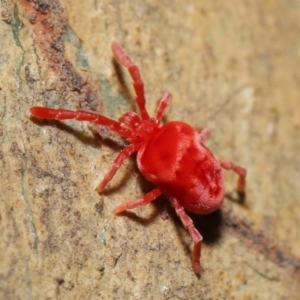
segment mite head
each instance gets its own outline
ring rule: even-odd
[[[132,136],[127,140],[135,144],[145,143],[155,134],[159,127],[159,120],[154,118],[150,118],[145,120],[140,117],[137,113],[133,112],[128,112],[121,116],[118,121],[120,125],[130,130],[132,134]]]

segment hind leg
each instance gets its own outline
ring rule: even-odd
[[[176,199],[172,198],[173,199],[170,199],[172,206],[174,207],[177,214],[181,220],[184,226],[189,232],[192,239],[194,243],[194,247],[192,255],[192,264],[195,274],[199,274],[201,269],[200,261],[201,253],[201,243],[203,238],[202,237],[198,231],[194,226],[192,219],[188,216],[184,210],[184,208],[180,205]]]
[[[245,192],[246,182],[246,176],[247,172],[244,168],[234,164],[234,163],[226,161],[220,161],[221,167],[222,167],[227,170],[231,170],[238,174],[238,178],[237,187],[237,191],[243,193]]]

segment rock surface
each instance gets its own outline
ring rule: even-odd
[[[0,299],[293,299],[297,299],[300,291],[300,217],[299,213],[300,171],[300,46],[298,42],[300,26],[300,1],[181,1],[106,1],[53,0],[35,1],[21,0],[17,1],[1,1],[0,96],[0,181],[1,185],[0,204]],[[164,196],[147,206],[116,217],[112,212],[116,205],[139,197],[152,188],[139,174],[133,158],[122,167],[104,194],[99,195],[94,189],[103,177],[123,144],[122,140],[103,129],[74,121],[62,122],[30,119],[29,108],[34,105],[40,105],[97,111],[114,118],[134,108],[132,87],[126,71],[113,61],[110,45],[113,40],[119,41],[140,67],[144,78],[149,111],[154,112],[157,98],[165,91],[171,92],[174,98],[165,120],[182,120],[196,127],[209,127],[213,132],[207,144],[220,159],[229,160],[248,168],[247,196],[243,205],[233,202],[236,175],[225,171],[227,196],[221,210],[209,216],[193,216],[196,225],[204,237],[202,256],[203,271],[199,279],[191,270],[190,252],[192,245],[190,238]]]

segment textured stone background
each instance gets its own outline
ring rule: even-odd
[[[0,121],[0,231],[0,299],[299,299],[300,285],[300,182],[300,46],[299,41],[300,19],[300,1],[258,1],[164,0],[126,1],[110,0],[18,1],[2,0],[0,30]],[[170,91],[175,98],[165,120],[183,120],[197,127],[209,127],[213,132],[207,144],[220,158],[233,161],[248,168],[247,198],[243,206],[227,199],[220,211],[208,216],[192,216],[205,241],[202,254],[203,273],[199,279],[192,273],[190,259],[191,241],[166,199],[162,197],[152,204],[117,217],[111,212],[116,205],[141,196],[152,187],[139,175],[133,159],[123,166],[105,194],[99,196],[94,188],[104,175],[122,144],[121,140],[102,129],[100,137],[92,126],[72,121],[62,123],[30,119],[29,109],[33,104],[98,111],[115,118],[134,107],[132,100],[133,95],[128,76],[112,59],[110,44],[114,40],[119,40],[141,68],[145,80],[149,111],[154,112],[156,100],[164,91]],[[226,171],[226,190],[232,199],[237,176]]]

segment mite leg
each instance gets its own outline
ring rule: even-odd
[[[201,128],[197,129],[199,137],[201,141],[201,143],[204,143],[206,139],[210,136],[211,132],[208,128]]]
[[[243,193],[245,192],[246,181],[246,177],[247,171],[242,167],[238,166],[231,162],[225,161],[220,161],[221,167],[222,167],[227,170],[233,170],[238,176],[237,191]]]
[[[133,144],[130,145],[122,150],[118,155],[116,159],[115,159],[111,168],[99,185],[98,184],[97,191],[100,192],[106,187],[106,186],[108,182],[112,179],[116,172],[127,158],[133,153],[137,151],[139,147]]]
[[[184,208],[180,205],[176,199],[172,198],[173,199],[170,199],[172,206],[174,207],[177,214],[181,220],[184,226],[189,232],[192,239],[194,243],[194,247],[192,255],[192,264],[195,274],[199,274],[200,272],[201,267],[200,263],[201,251],[201,243],[203,238],[202,237],[198,231],[194,226],[192,219],[188,216],[184,210]]]
[[[159,123],[165,112],[165,111],[169,105],[172,98],[172,95],[169,93],[164,93],[164,95],[158,100],[158,104],[156,113],[155,118],[158,122]]]
[[[144,84],[140,74],[139,68],[135,65],[131,59],[125,52],[121,46],[121,45],[116,42],[113,42],[111,46],[113,53],[115,57],[123,66],[127,68],[133,81],[133,85],[137,96],[136,101],[140,111],[141,117],[144,120],[148,120],[151,118],[150,117],[145,107],[145,101],[146,103],[144,92]]]
[[[141,198],[127,202],[127,203],[115,207],[114,212],[117,214],[121,213],[128,209],[136,208],[136,207],[145,205],[154,200],[160,195],[162,194],[162,192],[159,188],[155,188],[150,192],[145,195]]]
[[[64,120],[75,119],[79,121],[87,121],[92,122],[96,124],[103,125],[108,127],[112,130],[118,133],[124,137],[131,137],[132,135],[131,131],[125,128],[121,127],[121,125],[116,121],[101,115],[90,112],[82,111],[81,110],[75,111],[63,109],[53,109],[53,108],[34,106],[36,107],[31,107],[30,111],[33,116],[38,118],[47,119]]]

